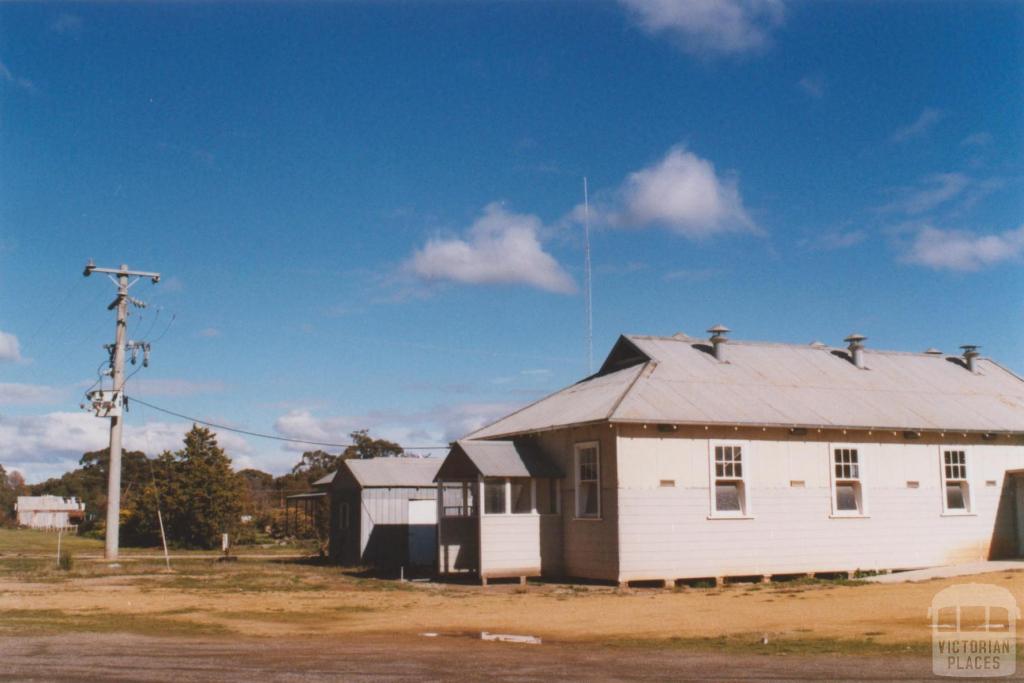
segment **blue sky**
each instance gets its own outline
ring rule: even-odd
[[[624,0],[617,2],[0,4],[0,462],[36,480],[69,469],[84,450],[105,446],[107,423],[77,409],[113,334],[110,282],[80,276],[86,259],[164,273],[159,286],[140,281],[132,293],[151,305],[131,320],[131,337],[153,340],[153,366],[132,377],[128,393],[178,412],[261,432],[336,443],[357,427],[413,445],[437,445],[586,375],[581,178],[589,177],[593,256],[594,350],[598,363],[620,333],[697,334],[721,321],[739,338],[840,345],[850,331],[866,333],[873,348],[954,351],[968,341],[1018,372],[1024,371],[1024,193],[1024,5],[1008,2],[787,2],[783,0]],[[152,452],[176,447],[188,424],[136,404],[128,418],[128,446]],[[303,448],[221,433],[235,463],[281,473]]]

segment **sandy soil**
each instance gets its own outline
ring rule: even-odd
[[[768,634],[773,638],[831,638],[865,640],[881,643],[926,643],[930,638],[926,611],[935,592],[963,578],[896,585],[812,586],[783,584],[730,586],[723,589],[689,589],[681,591],[642,589],[623,592],[602,587],[575,587],[558,584],[490,587],[419,584],[338,579],[309,590],[204,589],[210,577],[198,576],[183,584],[181,575],[132,576],[128,574],[46,583],[30,583],[7,579],[0,581],[0,614],[23,610],[55,610],[73,620],[78,615],[115,617],[129,615],[216,626],[241,635],[262,637],[331,636],[384,633],[413,635],[423,632],[460,633],[488,631],[532,634],[560,642],[687,638],[743,634]],[[973,582],[991,583],[1009,588],[1024,605],[1024,572],[998,573],[969,578]],[[4,628],[0,617],[0,635],[12,634]]]

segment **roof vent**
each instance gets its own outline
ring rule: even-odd
[[[853,333],[843,340],[849,344],[848,349],[850,352],[852,362],[858,369],[864,369],[863,352],[864,346],[863,342],[866,341],[867,337],[857,333]]]
[[[967,369],[972,373],[977,373],[977,366],[976,359],[981,355],[977,350],[981,346],[967,344],[960,347],[963,351],[963,357],[965,361]]]
[[[712,352],[714,357],[720,362],[726,362],[726,356],[724,347],[728,340],[726,336],[731,330],[720,323],[706,331],[712,334],[710,341],[712,345]]]
[[[925,354],[939,356],[943,355],[942,351],[933,347],[930,347],[924,351]]]
[[[826,344],[818,340],[810,342],[809,346],[816,349],[823,349],[828,348]]]

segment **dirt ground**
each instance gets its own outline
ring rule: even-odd
[[[936,592],[954,583],[981,582],[1007,587],[1024,604],[1024,572],[1016,571],[903,584],[811,581],[701,588],[620,590],[612,586],[551,583],[473,585],[370,578],[307,558],[254,552],[231,562],[218,562],[208,555],[183,553],[172,559],[174,570],[167,573],[159,556],[137,553],[112,567],[98,556],[79,552],[70,571],[57,569],[52,557],[0,547],[0,678],[39,680],[267,680],[492,679],[521,681],[563,679],[611,680],[918,679],[930,677],[929,603]],[[542,645],[481,642],[480,631],[538,636]]]
[[[623,592],[609,587],[554,584],[472,586],[353,578],[334,568],[251,561],[231,563],[196,562],[167,575],[154,568],[144,573],[129,565],[103,573],[64,579],[28,574],[0,577],[0,635],[97,629],[149,633],[225,633],[261,637],[326,636],[393,634],[496,632],[523,633],[565,642],[689,640],[719,637],[802,641],[839,640],[868,651],[906,646],[916,650],[930,642],[927,608],[936,591],[964,579],[949,579],[897,585],[861,585],[817,583],[739,584],[716,589],[635,589]],[[996,573],[970,579],[1007,587],[1024,603],[1024,572]]]
[[[247,682],[252,681],[372,681],[381,680],[540,681],[563,680],[612,681],[660,680],[687,681],[817,680],[931,680],[931,659],[924,657],[765,656],[640,649],[624,649],[568,644],[518,645],[449,638],[424,638],[367,636],[269,639],[237,638],[165,638],[110,634],[82,634],[70,637],[55,636],[0,638],[1,679],[57,681],[131,681],[189,683],[195,681]]]

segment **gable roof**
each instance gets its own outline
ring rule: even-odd
[[[1024,432],[1024,380],[991,360],[978,358],[975,373],[968,372],[961,358],[939,354],[864,350],[864,370],[851,364],[846,350],[820,344],[806,345],[728,341],[725,362],[716,361],[706,341],[681,335],[662,337],[632,335],[621,337],[598,373],[472,433],[468,439],[496,438],[577,424],[598,422],[873,429]]]
[[[442,458],[383,457],[364,459],[344,459],[339,467],[346,467],[358,484],[362,487],[433,487],[435,476],[442,463]]]
[[[462,440],[455,443],[437,474],[436,480],[460,479],[471,470],[476,474],[486,477],[515,477],[560,478],[565,475],[533,444],[510,441],[484,441]]]

